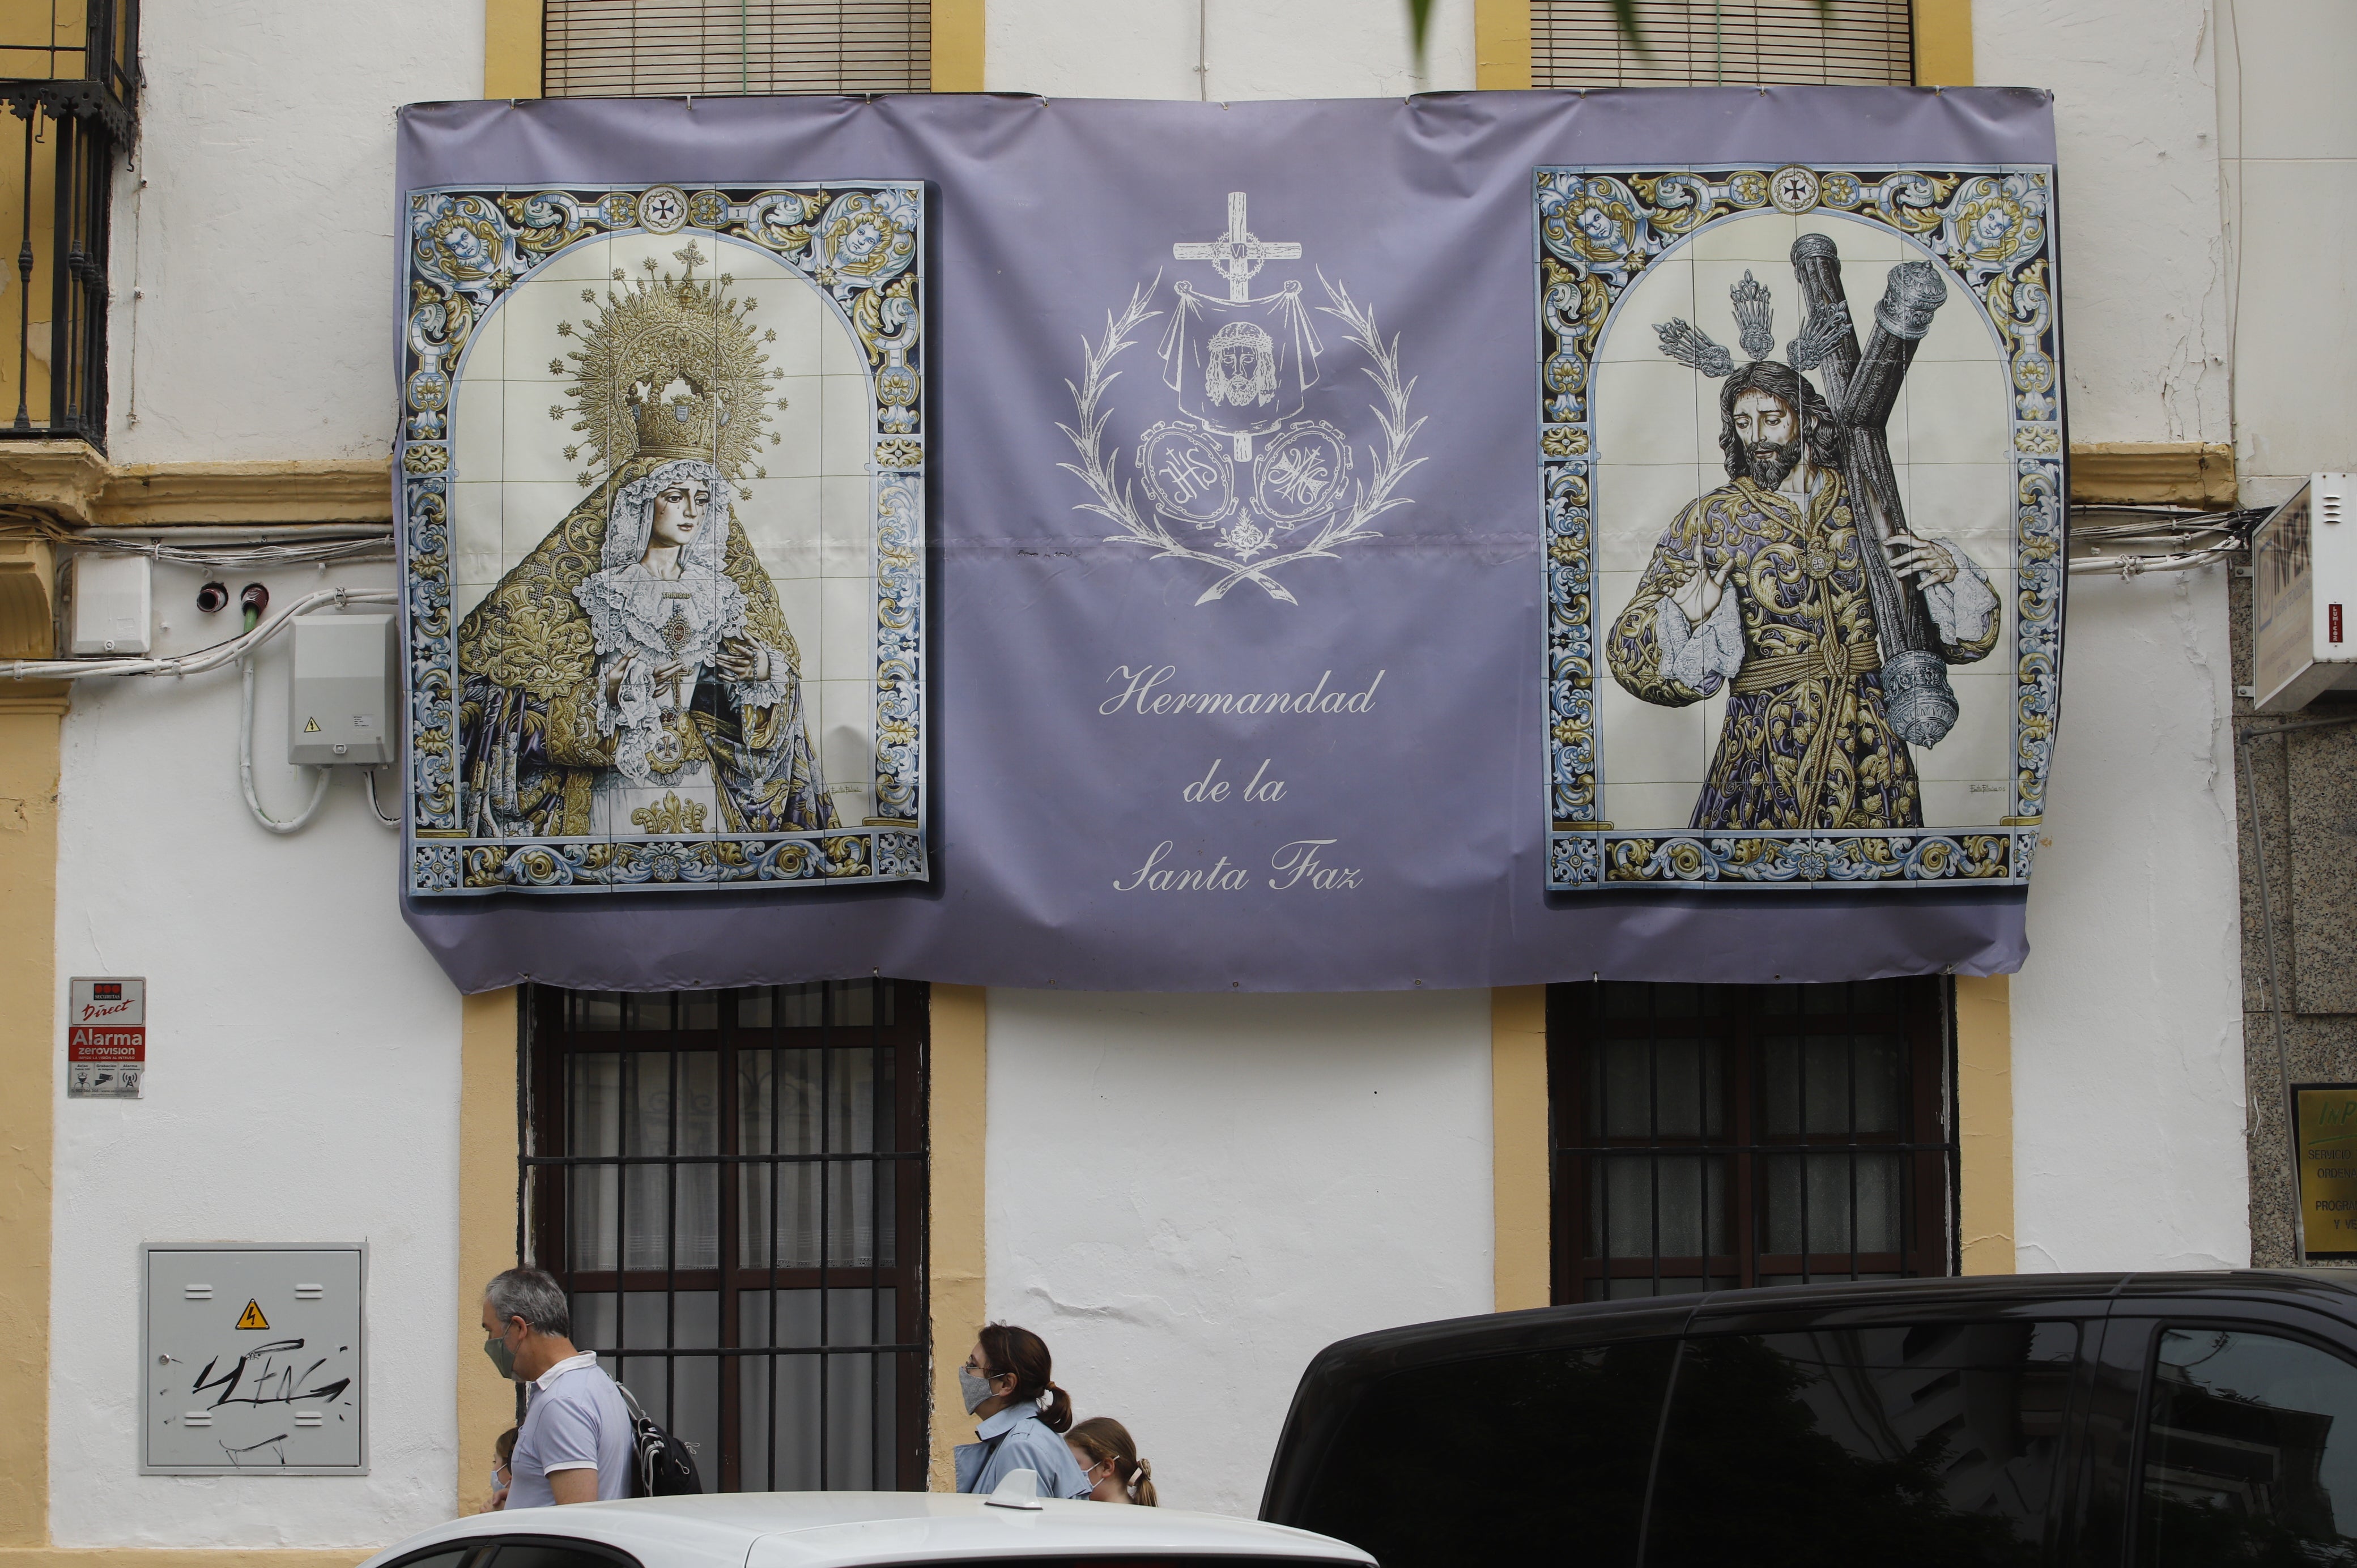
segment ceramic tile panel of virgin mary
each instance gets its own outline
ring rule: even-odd
[[[733,484],[760,432],[765,358],[742,307],[726,297],[725,279],[696,280],[693,255],[680,275],[650,276],[611,291],[580,329],[573,403],[608,474],[466,615],[457,630],[462,829],[483,838],[623,838],[671,834],[793,832],[838,825],[806,725],[800,655],[776,594],[734,513]]]

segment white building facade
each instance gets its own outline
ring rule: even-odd
[[[400,920],[397,843],[348,779],[300,833],[264,833],[240,799],[236,674],[0,684],[0,1033],[7,1047],[1,1186],[0,1560],[341,1564],[480,1501],[491,1440],[511,1411],[478,1348],[477,1293],[518,1254],[519,1087],[531,1074],[515,992],[461,997]],[[924,1379],[913,1399],[934,1484],[963,1430],[953,1370],[985,1318],[1037,1329],[1082,1409],[1129,1423],[1169,1505],[1252,1513],[1293,1386],[1310,1355],[1338,1337],[1425,1319],[1545,1305],[1558,1289],[1545,1002],[1538,990],[1329,995],[1124,994],[932,988],[924,1050]],[[147,6],[136,141],[113,185],[103,457],[66,440],[0,445],[0,499],[78,528],[382,524],[395,418],[391,333],[344,331],[382,309],[394,264],[393,111],[409,102],[533,95],[544,72],[541,6],[505,0],[365,6],[260,0]],[[2247,1266],[2253,1260],[2250,1150],[2247,1073],[2228,566],[2072,581],[2065,711],[2021,973],[1952,984],[1948,1266],[1983,1273]],[[2357,113],[2328,77],[2357,47],[2357,13],[2323,0],[2152,0],[2059,8],[2021,0],[1916,0],[1916,79],[2050,87],[2061,140],[2069,413],[2082,499],[2264,505],[2352,457],[2351,298],[2333,277],[2357,207]],[[1443,0],[1420,66],[1392,0],[934,0],[931,85],[1057,97],[1317,97],[1529,84],[1530,6]],[[307,1477],[141,1474],[143,1242],[367,1243],[367,1473]],[[149,996],[143,1099],[68,1100],[63,1019],[75,976],[144,976]],[[280,606],[323,587],[390,588],[389,562],[221,571],[160,563],[154,573],[157,651],[190,651],[227,634],[192,607],[202,581],[262,582]],[[291,817],[302,785],[283,765],[285,645],[258,659],[256,782],[265,811]],[[0,572],[43,582],[66,543],[0,544]]]

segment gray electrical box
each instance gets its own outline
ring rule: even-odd
[[[302,615],[292,623],[293,674],[290,685],[289,762],[295,766],[389,765],[396,759],[393,729],[393,617],[387,613],[354,612]]]
[[[366,1475],[363,1339],[365,1247],[360,1244],[307,1246],[223,1243],[146,1243],[142,1246],[143,1308],[141,1473],[154,1475]]]

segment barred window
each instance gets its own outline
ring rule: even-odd
[[[547,96],[651,96],[921,91],[931,89],[930,0],[545,0],[544,15],[544,91]]]
[[[1929,977],[1830,985],[1728,986],[1609,983],[1550,986],[1548,1005],[1555,1222],[1555,1300],[1565,1303],[1812,1281],[1951,1274],[1953,1271],[1953,1063],[1948,983]]]
[[[1616,22],[1612,0],[1532,0],[1533,86],[1543,88],[1763,84],[1904,85],[1913,82],[1910,0],[1834,0],[1821,8],[1816,0],[1634,0],[1641,49],[1623,36]]]
[[[670,1430],[695,1444],[706,1490],[922,1489],[926,1455],[924,1060],[927,990],[910,983],[857,981],[711,992],[640,994],[535,990],[532,1003],[524,1227],[532,1259],[558,1276],[571,1298],[575,1337]]]
[[[15,252],[13,296],[0,302],[0,438],[77,438],[102,451],[107,433],[107,289],[114,169],[135,137],[139,83],[136,0],[53,0],[48,5],[17,5],[0,11],[0,102],[14,123],[14,136],[0,143],[0,225]]]

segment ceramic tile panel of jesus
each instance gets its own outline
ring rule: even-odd
[[[1683,823],[1691,830],[1878,831],[1995,821],[2004,809],[2006,690],[1967,672],[2001,644],[2010,564],[2005,363],[1976,303],[1898,236],[1860,224],[1771,213],[1714,226],[1653,265],[1620,303],[1597,367],[1600,639],[1612,686],[1599,685],[1606,817],[1624,828]],[[1852,320],[1844,272],[1861,308]]]

